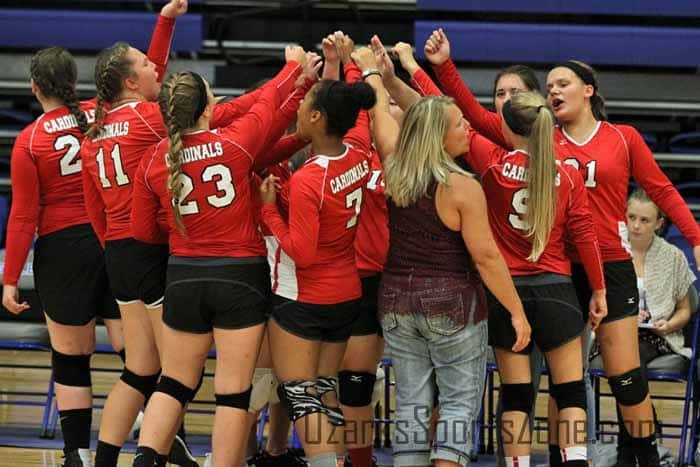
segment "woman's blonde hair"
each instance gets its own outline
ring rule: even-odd
[[[444,147],[444,140],[449,124],[448,106],[453,104],[453,99],[442,96],[424,97],[411,106],[405,116],[399,133],[397,146],[394,153],[384,162],[384,174],[387,194],[396,206],[407,207],[426,195],[429,185],[433,179],[439,183],[447,184],[449,173],[470,174],[458,166]]]
[[[180,211],[181,193],[183,186],[181,178],[182,173],[182,155],[184,148],[182,138],[182,131],[194,126],[198,117],[195,113],[198,105],[199,87],[193,75],[189,72],[173,73],[163,82],[159,96],[159,105],[168,132],[169,144],[166,160],[169,170],[169,176],[167,180],[167,187],[172,197],[172,210],[176,226],[181,233],[185,233],[184,222]]]
[[[544,99],[538,92],[526,92],[514,95],[510,101],[512,116],[519,127],[526,130],[529,161],[527,176],[528,197],[527,208],[524,218],[526,225],[526,235],[532,238],[532,249],[527,259],[534,262],[538,260],[548,243],[556,212],[556,166],[553,142],[553,134],[554,118]]]

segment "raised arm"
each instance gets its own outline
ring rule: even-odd
[[[394,65],[379,37],[376,35],[371,38],[371,47],[375,57],[376,65],[381,73],[384,86],[386,90],[391,96],[399,107],[405,111],[422,96],[413,89],[396,75]]]
[[[463,81],[457,69],[450,58],[450,45],[444,30],[440,29],[433,32],[425,45],[425,53],[428,60],[433,66],[439,81],[446,94],[454,98],[466,118],[475,129],[484,136],[505,148],[509,148],[502,133],[501,117],[497,113],[491,112],[482,106]]]
[[[265,84],[259,99],[244,116],[234,121],[231,125],[222,129],[221,134],[231,141],[249,155],[251,162],[259,155],[268,143],[268,136],[273,128],[275,121],[279,117],[278,112],[282,103],[293,91],[297,79],[300,75],[306,59],[304,50],[299,47],[287,47],[287,54],[288,61],[284,68],[269,82]]]
[[[340,80],[340,58],[336,49],[335,38],[337,33],[343,33],[338,31],[334,34],[330,34],[324,38],[321,43],[324,62],[323,64],[322,79],[335,80]]]
[[[382,160],[386,157],[394,152],[397,143],[399,131],[399,125],[390,114],[389,109],[389,101],[387,93],[384,87],[382,77],[375,74],[365,77],[365,82],[374,88],[377,100],[374,108],[370,111],[374,133],[374,141],[379,155]],[[375,55],[369,48],[361,48],[352,54],[353,60],[358,67],[363,71],[376,69],[376,60]]]
[[[149,60],[155,64],[158,75],[158,80],[160,83],[164,79],[170,52],[170,47],[174,30],[176,18],[186,13],[188,5],[187,0],[172,0],[163,7],[157,19],[147,54]]]

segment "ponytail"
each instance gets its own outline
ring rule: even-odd
[[[504,121],[514,133],[527,137],[529,160],[526,183],[528,191],[527,211],[524,215],[526,230],[526,236],[532,238],[532,248],[528,260],[536,263],[546,247],[554,221],[556,210],[556,166],[553,139],[554,118],[543,97],[537,92],[517,93],[503,105]]]
[[[102,125],[104,117],[104,105],[111,103],[119,97],[123,90],[123,80],[133,75],[132,63],[127,56],[130,46],[127,42],[119,42],[99,53],[97,58],[94,75],[97,93],[95,116],[94,122],[87,133],[87,137],[91,139],[95,139],[102,133],[104,129]]]
[[[369,84],[361,82],[349,84],[340,81],[322,80],[316,85],[313,95],[312,108],[323,113],[326,119],[326,131],[328,135],[342,138],[355,124],[360,110],[370,110],[376,103],[376,95],[374,90]]]
[[[524,218],[528,226],[527,235],[532,238],[532,250],[527,259],[533,262],[537,261],[547,245],[554,221],[556,208],[556,167],[553,143],[553,134],[554,118],[548,107],[544,106],[539,108],[528,139],[529,165],[527,184],[529,193],[528,208]]]
[[[85,133],[88,128],[87,116],[80,108],[75,88],[77,79],[77,67],[73,57],[68,51],[60,47],[50,47],[39,51],[32,57],[30,68],[31,78],[44,96],[55,98],[63,102],[69,109],[71,113],[75,118],[81,132]]]

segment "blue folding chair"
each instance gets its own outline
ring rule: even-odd
[[[687,133],[683,133],[673,136],[669,141],[669,151],[673,153],[700,154],[700,132],[691,132]]]

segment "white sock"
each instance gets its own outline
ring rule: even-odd
[[[506,467],[530,467],[530,456],[529,455],[525,456],[519,456],[505,457]]]
[[[562,449],[561,448],[562,462],[581,460],[587,460],[587,446],[572,446]]]
[[[90,449],[85,449],[81,448],[77,450],[81,460],[84,467],[93,467],[92,456]]]

